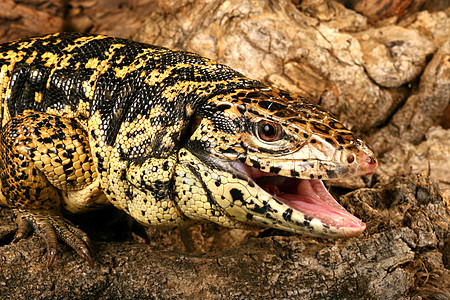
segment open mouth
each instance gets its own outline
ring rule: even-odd
[[[233,163],[233,167],[240,172],[245,174],[257,184],[262,189],[278,201],[310,218],[314,218],[320,220],[327,228],[339,230],[345,237],[355,236],[363,232],[366,226],[362,221],[350,213],[336,201],[326,188],[321,180],[291,178],[265,172],[242,163]]]

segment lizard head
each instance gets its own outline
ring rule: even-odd
[[[188,200],[178,192],[183,207],[190,206],[189,217],[208,219],[226,226],[246,227],[242,224],[270,227],[318,236],[354,236],[365,230],[365,224],[347,211],[334,199],[322,183],[323,179],[338,179],[358,175],[369,175],[375,172],[377,162],[373,153],[366,145],[328,112],[307,102],[299,97],[276,89],[263,87],[249,90],[238,90],[211,98],[205,105],[200,108],[189,140],[180,153],[180,168],[184,168],[180,178],[188,174],[200,182],[205,195],[203,201],[211,202],[206,207],[198,210],[194,202],[186,206]]]

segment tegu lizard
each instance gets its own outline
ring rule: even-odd
[[[176,228],[208,221],[232,228],[270,227],[297,233],[328,237],[349,237],[357,235],[365,229],[365,224],[347,211],[330,195],[322,180],[375,173],[377,162],[371,150],[330,113],[298,96],[251,79],[226,66],[194,54],[107,36],[75,33],[59,33],[16,41],[0,45],[0,87],[1,109],[0,150],[1,204],[12,208],[17,216],[18,229],[14,241],[22,240],[32,228],[46,241],[49,266],[53,263],[57,249],[57,238],[65,242],[92,264],[89,239],[85,233],[64,218],[62,212],[81,213],[111,204],[124,211],[141,224],[162,228]]]

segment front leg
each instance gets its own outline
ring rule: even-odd
[[[44,239],[47,245],[48,265],[51,266],[57,252],[57,239],[59,238],[74,249],[92,265],[90,243],[87,235],[64,218],[61,213],[61,207],[65,199],[71,199],[74,205],[76,197],[84,206],[82,210],[80,205],[74,208],[66,203],[66,207],[74,211],[85,210],[96,206],[106,198],[99,192],[97,176],[86,134],[73,120],[42,113],[27,113],[13,118],[0,130],[0,157],[1,203],[13,208],[17,216],[18,229],[13,242],[23,239],[32,228]]]

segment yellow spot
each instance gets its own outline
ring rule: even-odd
[[[81,47],[86,44],[94,40],[98,40],[107,38],[106,36],[102,35],[94,35],[90,36],[85,36],[74,40],[74,44],[70,45],[69,45],[62,50],[65,51],[70,52],[77,48]]]
[[[35,92],[35,101],[39,103],[42,101],[43,94],[41,93],[43,92]]]
[[[67,118],[73,118],[77,117],[77,114],[73,111],[69,105],[65,105],[63,109],[61,111],[54,108],[47,108],[46,113],[54,115],[63,116]]]
[[[94,70],[90,77],[88,81],[83,81],[82,85],[84,89],[85,95],[88,99],[92,99],[94,95],[96,89],[96,85],[98,77],[107,71],[110,65],[109,61],[113,58],[116,49],[120,49],[126,45],[120,44],[111,44],[107,52],[105,50],[106,59],[99,61],[95,57],[94,59],[90,59],[86,65],[87,68],[92,68]]]
[[[160,116],[165,116],[166,114],[166,110],[163,106],[159,105],[154,107],[150,110],[150,118],[152,118]]]
[[[89,59],[87,63],[85,65],[86,68],[95,69],[96,69],[99,63],[99,62],[98,58],[93,58]]]
[[[42,60],[46,60],[44,66],[49,67],[53,66],[51,65],[56,65],[58,61],[58,55],[54,53],[48,52],[46,52],[41,55]]]
[[[90,104],[89,102],[80,100],[76,113],[80,116],[83,116],[88,117],[89,114]]]
[[[49,52],[45,52],[45,53],[41,55],[41,59],[45,62],[44,66],[51,68],[52,67],[50,74],[47,81],[46,87],[49,89],[52,76],[56,70],[60,70],[65,68],[69,66],[70,65],[69,61],[71,60],[72,56],[71,54],[65,54],[61,56],[57,54]]]
[[[190,68],[194,66],[195,65],[184,63],[180,63],[173,66],[171,66],[166,69],[165,69],[163,73],[160,73],[158,69],[156,68],[151,71],[146,77],[144,81],[145,82],[151,84],[149,85],[154,85],[161,82],[172,75],[173,71],[182,68]]]
[[[122,62],[125,57],[126,56],[122,55],[119,57],[120,58],[116,60],[116,63],[119,64]]]
[[[13,50],[10,50],[5,53],[0,53],[0,58],[2,59],[9,60],[10,66],[10,68],[11,72],[13,68],[15,63],[21,61],[26,54],[25,52],[21,51],[17,51],[17,52]]]
[[[120,69],[115,67],[114,71],[116,72],[115,76],[122,79],[128,74],[141,68],[145,66],[148,60],[153,59],[153,57],[149,54],[154,51],[151,49],[143,49],[143,51],[136,56],[133,62],[127,65]],[[120,59],[120,62],[118,61],[119,64],[121,61]]]
[[[19,43],[19,46],[16,48],[19,50],[26,49],[32,47],[35,42],[35,40],[30,41],[24,42]]]
[[[33,51],[33,52],[30,56],[25,62],[28,64],[31,64],[33,62],[37,55],[37,51]]]

